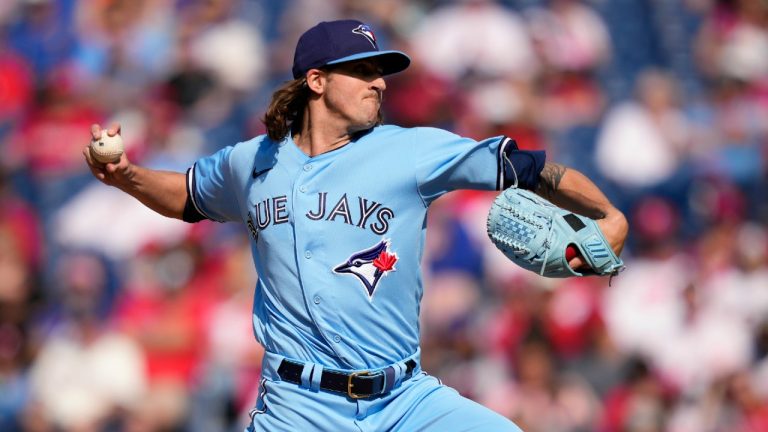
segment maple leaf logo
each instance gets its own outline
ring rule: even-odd
[[[390,254],[385,250],[373,261],[373,265],[381,272],[389,271],[394,269],[394,265],[398,259],[396,254]]]

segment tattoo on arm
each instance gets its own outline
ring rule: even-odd
[[[560,164],[547,162],[542,170],[540,174],[540,180],[535,192],[546,198],[551,198],[558,189],[561,181],[567,169],[566,167]]]

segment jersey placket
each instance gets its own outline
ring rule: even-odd
[[[309,219],[307,214],[317,207],[321,192],[316,181],[321,171],[329,165],[329,160],[308,159],[297,172],[292,193],[293,203],[295,250],[300,283],[305,302],[312,320],[330,348],[342,361],[346,360],[343,335],[340,331],[340,323],[334,322],[336,317],[333,306],[335,302],[333,290],[327,289],[327,273],[331,270],[321,263],[324,252],[321,248],[325,241],[333,241],[329,238],[323,239],[328,234],[323,229],[325,225]]]

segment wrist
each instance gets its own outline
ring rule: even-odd
[[[629,226],[627,220],[624,214],[619,210],[615,207],[611,206],[604,212],[604,217],[607,221],[619,225]]]
[[[620,254],[629,231],[628,221],[623,213],[614,207],[611,207],[608,211],[605,218],[599,222],[601,229],[613,247],[617,255]]]
[[[132,194],[140,190],[139,173],[141,168],[129,162],[128,164],[122,167],[118,167],[116,174],[119,174],[115,183],[114,186],[126,193]]]

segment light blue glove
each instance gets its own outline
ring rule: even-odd
[[[512,261],[522,267],[546,277],[557,278],[575,276],[600,275],[616,275],[625,268],[622,260],[615,254],[594,220],[560,208],[530,191],[517,188],[509,188],[500,193],[492,205],[487,219],[487,232],[492,242]],[[591,269],[580,273],[569,267],[565,249],[570,245],[575,246]]]

